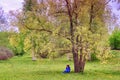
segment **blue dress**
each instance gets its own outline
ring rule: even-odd
[[[62,73],[69,73],[70,71],[70,67],[66,67],[65,71]]]

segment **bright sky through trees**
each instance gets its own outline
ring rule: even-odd
[[[3,8],[5,12],[9,12],[10,10],[14,10],[21,9],[22,8],[22,4],[23,0],[0,0],[0,7],[4,7]],[[113,2],[115,3],[110,3],[111,6],[113,11],[114,12],[118,15],[120,15],[120,11],[117,10],[119,5],[116,4],[118,3]]]
[[[10,10],[21,10],[22,8],[22,6],[23,0],[0,0],[0,7],[2,7],[4,11],[8,13]],[[120,10],[118,10],[118,6],[120,9],[120,2],[119,5],[115,2],[110,2],[109,5],[111,5],[112,10],[117,16],[119,20],[117,23],[119,24],[120,22]]]
[[[120,2],[119,4],[116,2],[110,2],[109,5],[111,5],[112,10],[120,19]]]
[[[9,12],[10,10],[14,10],[21,9],[22,8],[22,4],[23,0],[0,0],[0,7],[2,7],[5,12]]]

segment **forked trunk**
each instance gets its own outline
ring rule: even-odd
[[[79,59],[80,57],[78,55],[78,47],[76,45],[75,37],[75,33],[76,27],[78,24],[77,19],[78,21],[78,16],[77,12],[76,14],[74,12],[75,8],[76,10],[78,6],[77,3],[79,1],[75,0],[74,1],[74,5],[70,4],[73,3],[69,0],[65,0],[67,9],[68,11],[67,10],[68,13],[70,25],[70,30],[71,40],[70,38],[72,45],[72,49],[74,64],[74,72],[77,73],[82,71],[83,73],[85,62],[83,61],[78,61],[83,59]],[[75,19],[74,21],[74,16],[75,18]],[[73,15],[75,14],[75,15],[75,16]],[[75,22],[75,26],[74,24]]]
[[[83,55],[80,55],[79,68],[79,72],[82,72],[83,74],[84,70],[85,64],[85,59],[83,59]]]
[[[75,50],[75,46],[73,46],[72,50],[74,63],[74,72],[77,73],[79,72],[79,65],[78,62],[79,64],[78,59],[78,52],[79,51]]]
[[[84,70],[85,64],[85,59],[83,59],[83,55],[80,55],[80,57],[78,56],[78,52],[74,47],[73,50],[73,54],[74,66],[74,72],[77,73],[82,72],[83,74]]]

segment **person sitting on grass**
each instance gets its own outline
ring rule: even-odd
[[[66,65],[66,68],[63,73],[70,73],[70,69],[71,70],[69,65]]]

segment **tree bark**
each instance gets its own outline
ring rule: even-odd
[[[79,71],[83,73],[84,72],[85,62],[85,58],[84,60],[82,53],[80,56],[79,67],[80,65]]]
[[[37,59],[35,55],[35,44],[33,38],[34,37],[31,37],[32,43],[32,60],[34,61],[38,60]]]
[[[72,49],[74,64],[74,72],[77,73],[79,72],[79,65],[78,54],[78,50],[74,48],[76,47],[74,45]]]
[[[34,61],[38,60],[37,59],[35,55],[35,50],[36,49],[32,48],[32,60]]]

